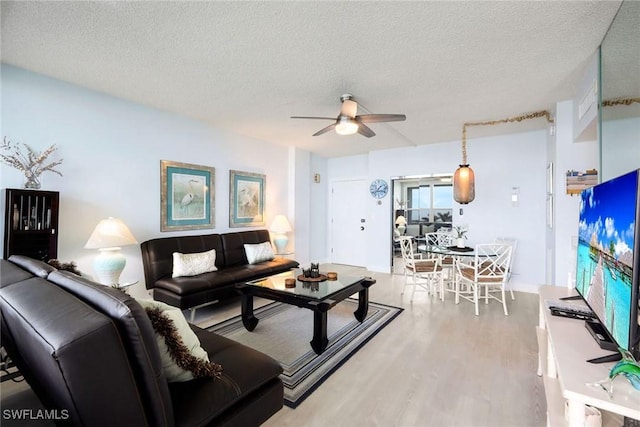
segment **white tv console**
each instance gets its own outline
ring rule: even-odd
[[[608,393],[601,389],[586,384],[605,379],[614,363],[594,364],[586,362],[587,359],[603,356],[611,353],[600,348],[585,327],[582,320],[553,316],[546,306],[545,300],[555,300],[566,296],[575,295],[575,291],[565,287],[541,286],[539,290],[540,303],[539,324],[537,331],[539,354],[538,375],[543,376],[547,407],[547,426],[585,426],[585,404],[597,408],[602,412],[602,426],[623,426],[624,418],[640,419],[640,391],[633,388],[625,378],[615,379],[613,398],[609,398]],[[565,404],[568,405],[568,420],[565,419]]]

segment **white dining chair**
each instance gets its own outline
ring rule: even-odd
[[[438,292],[441,300],[444,300],[444,287],[442,271],[442,267],[440,264],[440,257],[434,254],[415,254],[413,246],[413,238],[410,236],[403,236],[399,237],[404,267],[405,280],[401,294],[403,295],[410,275],[413,287],[410,300],[412,302],[417,289],[427,291],[431,296]]]
[[[508,244],[500,243],[491,243],[489,244],[476,244],[475,249],[475,254],[472,265],[470,259],[461,259],[456,262],[456,305],[461,297],[475,304],[475,315],[479,315],[479,299],[484,297],[486,305],[491,298],[503,304],[504,315],[508,315],[505,295],[505,291],[508,275],[508,269],[513,248]],[[462,285],[467,285],[467,292],[461,291]]]
[[[507,287],[510,293],[512,300],[515,300],[513,289],[511,282],[513,264],[517,245],[517,241],[515,238],[503,237],[498,237],[493,241],[496,243],[500,243],[509,244],[512,248],[511,258],[508,270]]]
[[[436,246],[446,248],[453,245],[454,238],[450,229],[444,230],[440,229],[438,232],[425,233],[425,244],[428,246]],[[443,281],[448,291],[453,292],[455,291],[454,280],[455,274],[454,267],[455,257],[450,255],[441,256],[441,265],[443,269]]]

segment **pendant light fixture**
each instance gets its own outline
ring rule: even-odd
[[[466,130],[467,126],[475,126],[494,125],[503,123],[518,122],[541,117],[545,117],[549,123],[553,123],[554,121],[549,112],[545,110],[536,112],[498,120],[478,122],[463,123],[462,140],[462,162],[454,174],[453,180],[454,200],[461,204],[467,204],[474,200],[475,196],[475,177],[474,172],[470,167],[467,161],[466,140]]]
[[[466,140],[466,122],[463,126],[462,143],[462,164],[460,164],[458,169],[455,171],[453,179],[454,200],[461,204],[467,204],[474,200],[475,196],[475,179],[474,172],[470,167],[467,161]]]

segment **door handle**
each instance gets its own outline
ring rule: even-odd
[[[362,225],[360,228],[361,231],[364,231],[365,229],[364,225],[363,227]]]

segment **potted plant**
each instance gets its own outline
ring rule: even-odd
[[[454,235],[456,239],[456,246],[461,248],[465,247],[465,240],[467,239],[466,234],[468,230],[465,226],[454,226],[453,229]]]

